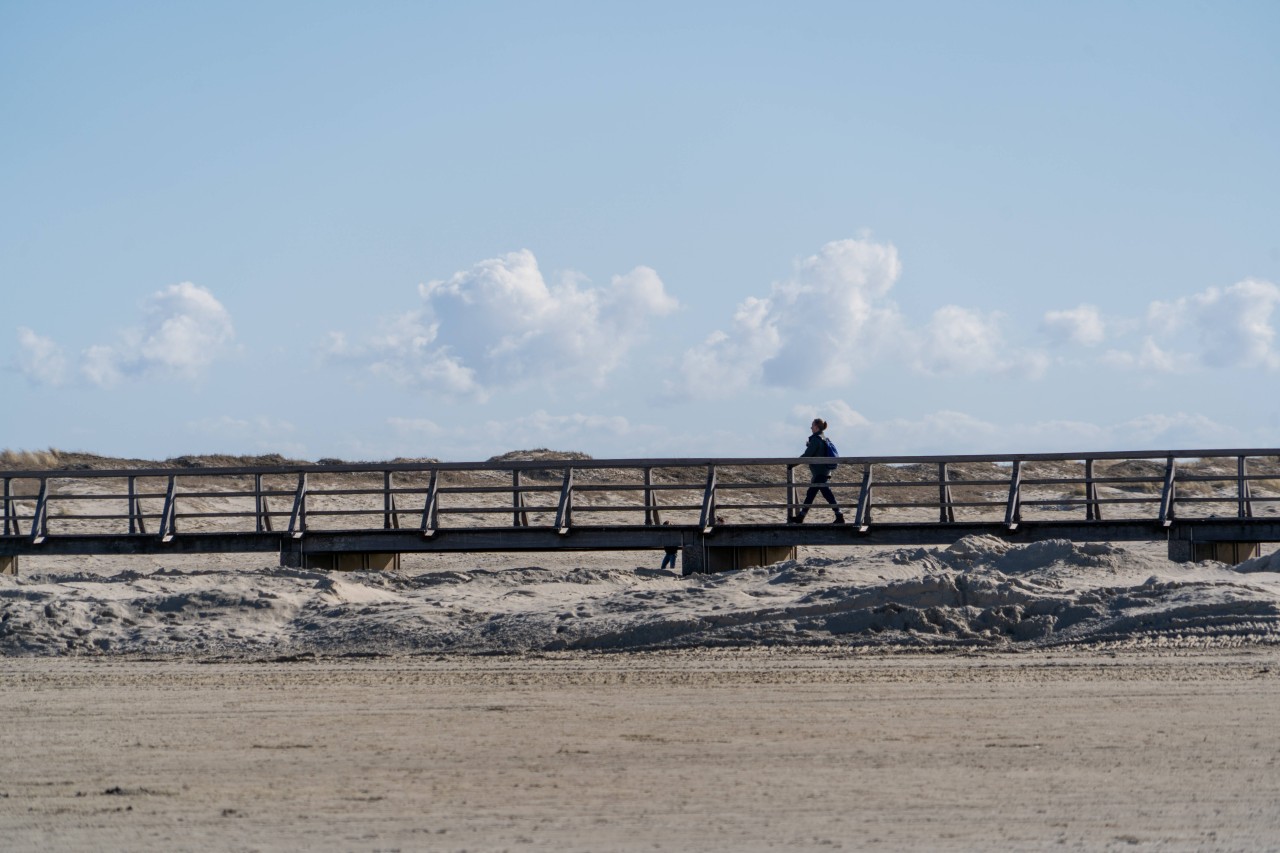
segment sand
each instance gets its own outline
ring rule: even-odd
[[[656,568],[662,553],[413,556],[398,572],[333,574],[282,568],[263,557],[33,558],[0,585],[0,847],[17,850],[751,850],[778,849],[972,850],[1280,850],[1280,556],[1240,565],[1171,563],[1160,545],[1041,543],[1022,547],[974,536],[947,548],[801,549],[797,559],[766,567],[690,578]]]
[[[968,537],[946,548],[807,550],[798,559],[755,569],[687,577],[653,568],[662,554],[460,555],[419,560],[396,572],[329,573],[291,569],[235,557],[173,557],[158,565],[133,558],[28,562],[24,575],[0,577],[0,655],[199,657],[205,660],[264,660],[311,655],[500,654],[564,651],[628,651],[716,647],[788,647],[1024,651],[1066,647],[1117,648],[1222,648],[1280,642],[1280,579],[1270,555],[1245,566],[1172,563],[1155,547],[1052,541],[1016,547],[991,537]]]
[[[979,850],[1268,850],[1280,843],[1280,651],[1259,647],[1235,651],[1092,654],[899,654],[767,649],[379,659],[256,664],[27,658],[0,661],[6,687],[0,697],[0,835],[13,850],[755,850],[778,849]]]

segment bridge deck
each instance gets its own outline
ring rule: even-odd
[[[121,470],[32,470],[0,472],[0,556],[48,554],[111,554],[279,551],[282,555],[313,552],[518,551],[876,544],[946,544],[968,534],[992,534],[1017,542],[1050,539],[1280,542],[1280,449],[1240,449],[933,457],[844,457],[830,485],[842,507],[847,524],[828,524],[833,515],[819,497],[805,525],[788,524],[808,488],[810,458],[544,460],[477,463],[307,465],[260,468],[164,468]]]

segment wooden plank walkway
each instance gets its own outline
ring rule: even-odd
[[[545,460],[478,463],[393,463],[224,468],[165,468],[110,470],[17,470],[0,472],[0,557],[43,554],[115,554],[279,551],[286,562],[304,553],[455,551],[626,550],[679,546],[690,559],[691,549],[866,544],[948,544],[965,535],[989,533],[1018,543],[1058,537],[1079,541],[1169,540],[1171,555],[1190,560],[1192,542],[1280,542],[1280,448],[998,455],[843,457],[830,485],[844,511],[845,524],[827,524],[833,514],[819,499],[804,525],[789,524],[809,485],[809,458]]]

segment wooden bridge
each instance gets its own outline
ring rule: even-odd
[[[113,470],[3,470],[0,570],[17,571],[18,557],[39,555],[276,552],[284,564],[322,568],[380,568],[398,564],[399,554],[422,552],[681,549],[685,573],[758,565],[787,557],[798,546],[949,544],[968,534],[988,534],[1016,543],[1056,538],[1078,541],[1167,541],[1172,559],[1237,561],[1258,553],[1260,543],[1280,542],[1280,448],[954,456],[843,457],[830,483],[847,523],[831,524],[833,515],[820,498],[804,525],[790,523],[809,485],[809,458],[541,459],[479,463],[395,463]]]

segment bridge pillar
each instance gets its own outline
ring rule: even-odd
[[[1199,541],[1170,539],[1168,545],[1169,560],[1176,562],[1187,562],[1216,561],[1233,565],[1261,556],[1261,543],[1250,541]]]
[[[684,550],[682,574],[705,573],[735,570],[763,566],[789,559],[796,559],[796,546],[707,546],[702,543],[696,543],[692,546],[686,546]],[[694,561],[690,559],[691,551],[695,553]]]
[[[398,570],[400,566],[400,554],[379,552],[306,552],[282,549],[280,556],[280,565],[289,567],[325,571],[375,571]]]
[[[377,571],[398,570],[400,566],[400,553],[336,552],[324,553],[305,553],[302,568],[325,571]]]
[[[0,575],[18,575],[19,558],[16,554],[11,556],[0,556]]]
[[[686,575],[706,573],[706,549],[703,541],[700,536],[694,542],[684,545],[681,550],[681,575]]]

